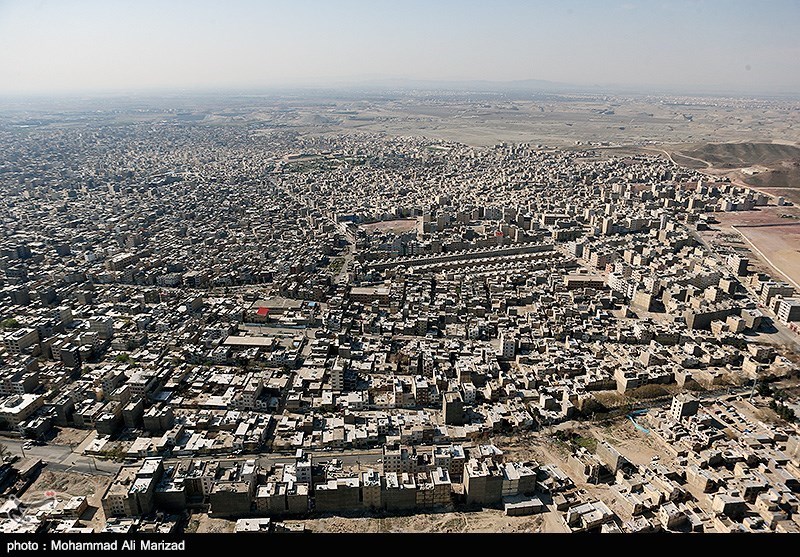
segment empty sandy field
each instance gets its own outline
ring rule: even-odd
[[[713,214],[719,224],[712,227],[722,233],[733,233],[744,241],[741,247],[746,247],[753,255],[750,262],[757,263],[756,259],[762,261],[765,266],[751,266],[751,270],[774,273],[777,280],[789,278],[800,285],[800,219],[800,206],[767,206],[755,211],[719,213]],[[788,215],[794,218],[781,218],[781,215]],[[711,238],[716,234],[712,232],[708,233]]]
[[[535,533],[539,532],[554,533],[565,533],[566,529],[555,510],[529,516],[506,516],[503,510],[486,509],[477,512],[456,512],[420,513],[407,516],[399,516],[346,518],[334,516],[304,520],[285,520],[291,524],[301,523],[312,532],[333,533]]]
[[[790,222],[792,223],[754,226],[738,225],[732,227],[744,236],[750,245],[749,247],[754,247],[761,253],[757,252],[769,265],[777,270],[792,282],[795,287],[800,289],[800,222]]]
[[[395,220],[382,221],[363,225],[360,226],[368,232],[374,231],[375,230],[383,232],[391,232],[395,234],[401,234],[412,231],[417,227],[417,219],[397,219]]]
[[[550,509],[546,512],[530,516],[510,517],[505,515],[504,511],[496,509],[486,509],[475,512],[441,512],[419,513],[403,516],[379,515],[359,517],[325,516],[306,519],[276,519],[291,525],[301,524],[310,532],[331,533],[482,533],[534,533],[538,532],[557,533],[565,533],[566,529],[559,517],[558,512]],[[190,523],[187,532],[207,533],[228,533],[234,531],[236,520],[230,519],[210,518],[204,514],[195,516]]]
[[[105,523],[104,511],[102,507],[101,499],[112,480],[110,477],[57,471],[52,471],[45,469],[21,498],[25,502],[33,505],[35,509],[38,502],[45,501],[53,497],[65,501],[74,496],[86,496],[89,507],[80,518],[83,525],[91,526],[97,531],[101,530]]]

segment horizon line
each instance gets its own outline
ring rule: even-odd
[[[216,85],[169,85],[165,86],[68,89],[54,91],[38,90],[0,91],[0,98],[13,99],[40,99],[44,98],[63,99],[83,97],[186,95],[223,95],[264,94],[276,92],[351,92],[358,89],[364,89],[370,92],[427,92],[501,94],[594,94],[623,94],[639,96],[689,96],[704,97],[800,99],[800,91],[752,91],[725,89],[687,88],[683,87],[616,84],[601,84],[587,85],[552,81],[534,78],[507,80],[469,79],[424,79],[397,77],[377,77],[373,78],[333,78],[326,80],[311,79],[302,81],[268,84]]]

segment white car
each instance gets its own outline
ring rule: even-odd
[[[33,447],[33,443],[32,441],[28,441],[23,445],[23,449],[30,449]]]

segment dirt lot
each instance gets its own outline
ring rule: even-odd
[[[717,168],[732,168],[747,167],[755,165],[762,165],[771,166],[785,161],[796,160],[800,159],[800,149],[792,145],[769,143],[746,143],[711,143],[703,145],[698,145],[680,152],[682,154],[697,160],[701,160]]]
[[[525,517],[507,517],[502,510],[486,509],[479,512],[447,512],[371,518],[355,518],[329,517],[300,521],[285,521],[289,523],[301,523],[313,532],[337,533],[504,533],[561,532],[566,531],[556,514],[551,512]]]
[[[583,437],[606,441],[613,445],[627,458],[635,464],[644,464],[650,461],[653,456],[658,455],[664,457],[660,448],[648,435],[635,429],[632,423],[623,417],[608,423],[585,423],[571,422],[557,427],[561,430],[574,433]],[[494,443],[503,450],[506,460],[534,460],[542,464],[556,464],[566,470],[567,462],[571,449],[568,444],[550,435],[539,433],[530,433],[518,437],[493,439]]]
[[[399,235],[414,230],[417,225],[416,219],[398,219],[394,220],[390,220],[361,225],[362,228],[369,233],[374,230],[384,232],[391,232]]]
[[[784,275],[800,285],[800,219],[800,207],[787,207],[767,206],[755,211],[720,213],[714,215],[718,222],[711,231],[703,232],[703,236],[713,241],[740,249],[745,249],[752,254],[750,270],[755,272],[766,271],[779,279]],[[789,215],[796,218],[782,218],[781,215]]]
[[[21,498],[23,502],[33,502],[54,496],[66,500],[74,496],[87,496],[89,508],[81,518],[82,522],[98,531],[102,529],[105,523],[105,518],[101,503],[102,496],[113,479],[106,476],[96,476],[70,472],[55,472],[45,469]],[[50,492],[56,492],[53,496]]]
[[[211,518],[206,514],[200,514],[193,517],[187,528],[187,532],[206,533],[230,533],[234,532],[236,521],[216,518]]]
[[[477,512],[445,512],[423,513],[406,516],[345,517],[333,516],[302,520],[283,520],[288,524],[301,524],[311,532],[338,533],[463,533],[481,532],[485,533],[498,532],[510,533],[519,532],[567,532],[556,512],[548,512],[537,515],[522,517],[507,517],[503,511],[496,509],[485,509]],[[233,532],[235,528],[235,520],[215,519],[202,514],[191,520],[187,531],[201,533],[220,533]]]
[[[755,247],[764,257],[767,263],[769,263],[783,275],[794,283],[796,287],[800,288],[800,222],[795,221],[782,225],[770,225],[754,227],[748,226],[736,226],[736,229],[744,235],[750,245]]]
[[[591,435],[612,444],[617,450],[631,462],[637,465],[648,464],[655,455],[665,459],[666,454],[650,435],[636,429],[629,420],[623,419],[607,425],[590,425],[588,430]]]
[[[550,436],[537,433],[514,439],[495,440],[496,444],[504,450],[506,459],[536,460],[541,464],[556,464],[569,474],[578,489],[585,491],[589,498],[603,500],[623,521],[631,519],[630,513],[617,503],[607,484],[590,484],[579,480],[570,470],[567,460],[571,451],[569,444]],[[662,447],[648,434],[636,430],[629,420],[622,418],[606,423],[576,423],[563,424],[557,429],[579,435],[583,439],[605,440],[613,446],[632,463],[640,465],[649,463],[654,456],[658,456],[662,461],[668,461],[670,457]]]
[[[50,442],[57,445],[73,445],[78,446],[93,432],[72,428],[64,427],[59,429],[55,437]]]

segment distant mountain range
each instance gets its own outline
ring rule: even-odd
[[[339,82],[334,86],[351,89],[373,89],[450,91],[499,92],[598,92],[603,89],[598,86],[590,87],[552,81],[533,79],[506,81],[474,80],[429,80],[394,78],[375,79],[355,80],[347,82]]]
[[[11,95],[0,94],[0,98],[6,106],[13,99],[37,100],[61,97],[72,99],[118,99],[123,97],[140,98],[197,98],[267,96],[282,95],[316,98],[342,95],[350,97],[354,94],[382,97],[411,92],[464,94],[503,94],[524,98],[540,95],[580,94],[593,95],[669,95],[709,97],[752,97],[798,99],[798,94],[748,94],[732,92],[698,90],[693,92],[679,88],[638,86],[618,84],[606,84],[582,85],[538,79],[510,80],[506,81],[490,80],[447,80],[400,78],[370,75],[335,78],[311,78],[292,83],[221,87],[171,88],[167,87],[137,90],[120,90],[71,92],[62,94],[43,93]]]
[[[716,91],[678,87],[616,84],[612,83],[606,84],[582,85],[537,79],[512,80],[508,81],[478,80],[443,80],[376,77],[355,78],[331,80],[324,82],[309,82],[300,88],[318,88],[332,90],[355,90],[367,92],[406,91],[433,91],[495,93],[534,94],[540,93],[551,94],[565,93],[654,95],[681,95],[709,97],[726,96],[736,97],[797,98],[797,94],[751,93],[720,90]]]

